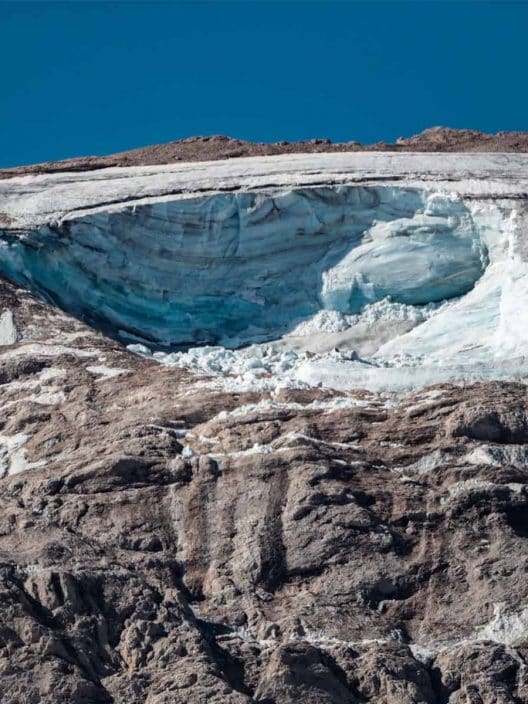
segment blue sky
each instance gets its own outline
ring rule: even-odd
[[[263,0],[195,2],[9,2],[0,0],[0,166],[6,166],[86,154],[101,154],[201,134],[226,134],[246,139],[266,141],[327,137],[333,140],[390,141],[436,124],[485,130],[528,129],[527,52],[528,2],[441,1],[391,2],[308,1],[270,2]]]

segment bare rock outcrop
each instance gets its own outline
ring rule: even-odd
[[[283,141],[273,143],[251,142],[222,135],[194,136],[167,143],[149,146],[105,156],[85,156],[33,165],[0,169],[0,179],[18,175],[44,173],[85,171],[116,166],[135,166],[169,164],[177,162],[206,161],[244,157],[286,154],[373,151],[418,152],[504,152],[521,153],[528,152],[528,132],[516,131],[506,131],[490,134],[470,129],[456,129],[444,127],[432,127],[408,138],[399,137],[394,144],[382,141],[369,145],[353,140],[345,142],[333,142],[325,137],[295,142]]]
[[[203,386],[189,372],[142,359],[24,292],[2,282],[0,304],[11,315],[17,338],[0,348],[0,467],[0,700],[6,704],[60,703],[194,704],[207,701],[228,704],[350,703],[401,704],[519,703],[528,701],[528,476],[525,385],[480,382],[466,387],[442,385],[396,400],[362,392],[343,394],[321,389],[283,390],[266,406],[270,393],[228,393]]]

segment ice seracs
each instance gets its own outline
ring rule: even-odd
[[[470,290],[485,268],[487,253],[468,209],[460,200],[426,192],[412,192],[401,190],[391,194],[401,212],[395,212],[395,204],[383,193],[382,197],[387,199],[392,218],[376,219],[373,225],[364,231],[359,244],[351,248],[335,265],[324,272],[321,298],[325,308],[351,313],[360,312],[366,304],[388,297],[397,302],[420,305],[439,301],[462,295]],[[414,198],[422,200],[419,207],[415,205],[412,217],[403,217],[403,203]]]

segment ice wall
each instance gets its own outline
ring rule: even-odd
[[[156,346],[167,347],[222,342],[232,347],[249,341],[278,338],[291,330],[300,321],[325,309],[348,314],[359,313],[365,305],[389,297],[395,302],[417,305],[463,296],[480,280],[488,263],[488,247],[468,207],[460,197],[417,188],[340,185],[272,191],[222,193],[120,207],[64,218],[59,224],[47,224],[23,231],[0,230],[0,271],[19,284],[41,294],[64,309],[116,335],[147,340]]]

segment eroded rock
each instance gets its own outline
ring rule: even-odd
[[[138,357],[65,315],[2,282],[0,303],[12,311],[18,339],[0,350],[1,436],[18,459],[0,483],[0,695],[5,704],[42,702],[151,704],[337,702],[391,704],[527,701],[526,659],[528,587],[528,491],[524,450],[526,388],[521,384],[480,383],[463,387],[444,385],[396,400],[373,394],[345,394],[319,389],[233,394],[201,386],[192,373]],[[111,376],[87,370],[102,366],[126,371]]]

